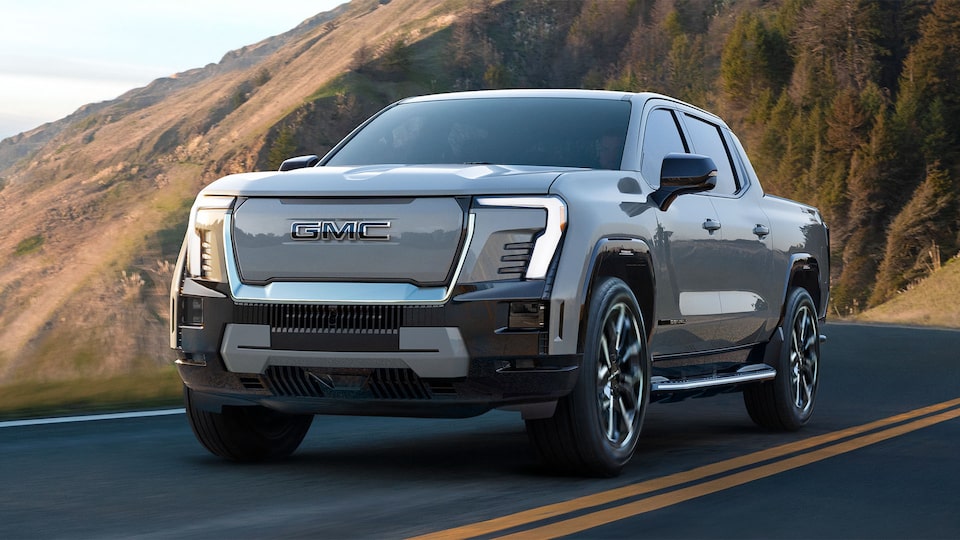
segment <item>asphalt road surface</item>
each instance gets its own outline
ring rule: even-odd
[[[38,425],[0,424],[0,538],[388,538],[427,537],[736,538],[960,538],[960,331],[832,324],[828,325],[817,408],[811,423],[798,433],[765,433],[750,423],[739,394],[651,406],[638,452],[622,476],[611,480],[553,476],[539,466],[529,448],[519,415],[497,411],[468,420],[318,417],[300,450],[287,462],[238,466],[212,457],[196,443],[183,414]]]

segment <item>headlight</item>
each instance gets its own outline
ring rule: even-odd
[[[191,277],[210,281],[227,282],[224,253],[224,216],[231,209],[235,199],[231,197],[201,195],[195,203],[191,211],[187,235],[187,250],[186,273]]]
[[[531,242],[513,242],[505,244],[502,248],[505,254],[500,257],[501,273],[507,273],[511,270],[518,271],[518,265],[527,267],[523,277],[527,279],[544,279],[554,256],[557,250],[567,223],[565,203],[557,197],[546,196],[542,197],[482,197],[475,200],[478,207],[489,207],[542,210],[546,212],[545,224],[540,232],[531,236]]]

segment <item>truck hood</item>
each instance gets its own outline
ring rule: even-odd
[[[217,180],[203,190],[203,194],[256,197],[335,197],[448,196],[482,194],[546,194],[555,179],[562,173],[582,169],[526,166],[474,165],[376,165],[355,167],[313,167],[284,172],[267,172],[235,174]]]

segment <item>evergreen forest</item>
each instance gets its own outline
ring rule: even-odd
[[[960,247],[960,203],[955,180],[960,169],[960,3],[955,0],[588,0],[576,1],[518,0],[499,3],[480,1],[446,31],[433,38],[408,44],[402,36],[376,46],[363,46],[354,54],[351,71],[317,94],[331,103],[309,102],[276,126],[260,165],[272,167],[288,154],[325,151],[357,121],[389,102],[408,94],[489,88],[566,87],[661,92],[720,114],[742,138],[767,192],[819,206],[831,228],[833,280],[831,312],[846,316],[886,301],[956,256]]]

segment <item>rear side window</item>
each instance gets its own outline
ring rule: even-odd
[[[730,195],[737,193],[740,187],[731,162],[730,155],[723,140],[718,126],[686,114],[686,126],[690,135],[694,153],[709,156],[714,160],[718,170],[717,187],[709,192],[713,194]]]
[[[631,105],[627,100],[522,97],[460,99],[403,103],[382,113],[352,138],[325,163],[331,166],[389,164],[469,164],[531,165],[615,169],[620,167]]]
[[[669,153],[687,153],[688,150],[679,131],[679,127],[672,112],[667,109],[655,109],[648,116],[644,130],[642,152],[641,174],[648,183],[655,186],[659,185],[663,158]]]

